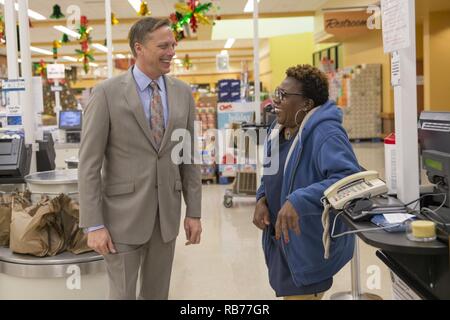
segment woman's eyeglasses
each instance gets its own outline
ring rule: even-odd
[[[299,96],[303,96],[303,94],[301,93],[289,93],[283,90],[278,87],[277,87],[274,92],[274,98],[275,98],[280,101],[281,101],[285,100],[286,96],[293,95]]]

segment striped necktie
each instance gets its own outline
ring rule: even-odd
[[[157,82],[153,81],[149,84],[152,89],[152,98],[150,104],[150,125],[151,131],[153,138],[157,145],[159,150],[161,144],[164,133],[164,116],[163,107],[160,94],[159,92]]]

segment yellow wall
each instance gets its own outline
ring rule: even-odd
[[[393,105],[393,91],[390,85],[390,58],[388,54],[384,54],[382,38],[382,33],[378,30],[373,30],[364,35],[349,39],[343,43],[343,50],[344,54],[343,58],[344,62],[344,66],[350,66],[360,64],[372,64],[370,63],[382,64],[382,75],[383,105],[382,109],[384,113],[392,113],[394,108]]]
[[[263,89],[270,92],[271,89],[272,91],[272,70],[271,63],[270,54],[267,54],[267,55],[260,57],[260,80],[263,85]]]
[[[424,59],[425,97],[425,110],[440,111],[450,111],[450,92],[449,87],[450,65],[449,59],[450,55],[450,11],[431,13],[425,17],[424,26]]]
[[[423,24],[421,24],[416,26],[416,59],[419,61],[423,60],[424,56],[424,39],[423,35],[424,33],[424,29]]]
[[[268,89],[271,91],[282,82],[285,77],[285,71],[290,67],[299,64],[312,64],[312,56],[314,48],[313,37],[313,33],[303,33],[301,34],[269,38],[270,51],[271,79],[271,85]]]

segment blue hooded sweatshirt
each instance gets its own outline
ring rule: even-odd
[[[361,170],[346,133],[342,126],[342,112],[333,101],[329,101],[317,109],[306,122],[300,139],[292,148],[286,167],[280,166],[279,170],[284,170],[278,208],[282,207],[286,200],[290,201],[299,216],[299,226],[302,233],[298,236],[290,230],[289,235],[290,241],[286,244],[283,239],[275,240],[272,225],[265,229],[263,233],[263,247],[268,268],[270,284],[278,295],[285,295],[285,283],[277,272],[287,263],[293,282],[298,289],[313,287],[330,279],[352,258],[354,246],[354,236],[348,235],[331,240],[330,253],[329,259],[324,259],[324,250],[322,242],[323,225],[321,221],[323,206],[320,200],[325,190],[334,183],[343,178]],[[272,193],[274,189],[265,185],[264,181],[269,179],[263,176],[261,185],[257,193],[258,200],[265,195],[269,189]],[[339,218],[336,222],[335,235],[348,229]],[[266,141],[265,156],[272,154],[270,141]],[[277,212],[270,212],[272,221],[276,221]],[[280,259],[280,253],[275,252],[280,248],[284,259]],[[332,212],[330,218],[332,223],[335,216]],[[264,163],[269,162],[266,158]]]

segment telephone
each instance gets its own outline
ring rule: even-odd
[[[363,171],[344,178],[335,183],[324,191],[324,196],[332,207],[338,210],[342,210],[345,204],[354,199],[361,198],[370,198],[382,194],[387,193],[388,189],[384,181],[379,178],[378,172],[374,171]]]
[[[332,207],[338,210],[345,210],[345,206],[350,203],[351,200],[358,199],[375,197],[381,194],[387,193],[388,189],[386,185],[379,177],[378,172],[374,171],[364,171],[346,177],[338,181],[324,191],[324,197],[321,199],[324,206],[324,210],[322,216],[323,231],[322,240],[324,248],[324,258],[328,260],[330,253],[331,237],[329,233],[330,227],[330,209]]]

